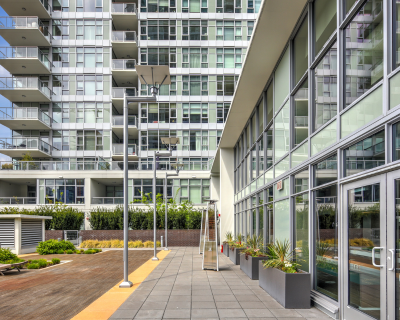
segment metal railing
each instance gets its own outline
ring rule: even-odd
[[[51,44],[51,42],[52,36],[47,26],[45,26],[41,20],[37,17],[31,17],[15,16],[13,17],[0,17],[0,28],[7,29],[18,29],[29,28],[38,29]]]
[[[51,5],[50,5],[48,0],[39,0],[40,2],[46,10],[51,16],[52,9]]]
[[[112,3],[112,13],[127,13],[129,14],[136,13],[137,9],[136,8],[136,4],[134,3]]]
[[[118,116],[113,116],[112,119],[113,122],[112,123],[113,126],[122,126],[124,125],[124,121],[123,117],[125,117],[122,115],[116,115]],[[136,116],[128,116],[128,126],[136,126]]]
[[[137,41],[137,36],[135,31],[112,31],[112,36],[111,41],[114,42],[133,42]]]
[[[112,70],[135,70],[136,64],[136,60],[132,59],[113,59],[112,62]]]
[[[0,169],[5,170],[26,171],[24,170],[33,171],[43,170],[50,171],[79,171],[83,170],[88,171],[123,171],[123,161],[2,161],[0,164]],[[190,171],[207,171],[211,169],[208,162],[192,161],[179,161],[184,165],[183,170]],[[152,170],[152,161],[143,161],[128,161],[128,170]],[[160,161],[159,164],[158,170],[175,170],[171,165],[176,162]]]
[[[295,127],[308,127],[308,116],[295,116]]]
[[[137,96],[137,89],[133,87],[132,88],[114,87],[112,89],[112,98],[116,99],[121,98],[122,100],[125,96],[129,97],[132,97]]]
[[[123,204],[123,197],[92,197],[91,205],[92,204]]]
[[[346,160],[346,169],[351,170],[366,170],[371,169],[376,167],[381,166],[385,164],[385,160]]]
[[[17,205],[36,204],[37,202],[37,201],[36,197],[0,197],[0,205]]]
[[[56,122],[49,116],[40,110],[40,109],[32,107],[25,107],[27,108],[19,107],[16,107],[12,108],[2,108],[2,110],[0,110],[0,119],[10,120],[29,119],[33,120],[37,119],[45,124],[50,127],[53,122]]]
[[[122,144],[116,144],[114,143],[112,147],[113,147],[113,155],[123,155],[124,153],[124,145]],[[128,144],[128,155],[136,155],[136,144]]]
[[[53,147],[39,138],[31,137],[20,137],[16,138],[0,138],[0,151],[3,150],[7,150],[28,149],[39,150],[50,155],[52,151]]]
[[[36,58],[40,60],[45,66],[50,72],[51,70],[52,65],[47,56],[43,54],[41,50],[37,47],[0,47],[0,59],[11,59],[32,58]]]
[[[0,77],[0,90],[15,89],[38,89],[50,99],[52,94],[52,91],[46,86],[44,84],[38,77]]]

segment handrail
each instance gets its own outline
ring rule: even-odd
[[[112,31],[112,36],[111,41],[114,42],[132,42],[137,41],[137,38],[136,31]]]
[[[22,204],[20,205],[32,204],[36,204],[37,200],[36,197],[0,197],[0,205],[17,205]]]
[[[52,94],[55,94],[37,77],[0,77],[0,90],[13,89],[24,89],[28,88],[31,89],[36,88],[46,95],[50,100]]]
[[[124,124],[124,120],[123,115],[116,115],[112,117],[113,122],[112,123],[113,126],[123,126]],[[128,116],[128,126],[137,126],[136,117],[137,116]]]
[[[123,197],[92,197],[91,205],[92,204],[123,204]]]
[[[124,153],[124,144],[119,144],[113,143],[113,155],[123,155]],[[128,144],[128,155],[137,155],[136,150],[137,149],[136,144]]]
[[[112,3],[112,13],[126,13],[130,14],[137,13],[136,3]]]
[[[125,87],[113,87],[112,90],[112,98],[119,98],[123,99],[126,96],[130,97],[137,96],[137,89],[134,87],[127,88]]]
[[[16,16],[12,17],[8,16],[6,17],[2,16],[4,17],[0,17],[0,28],[9,29],[31,28],[38,29],[45,36],[47,40],[51,43],[52,35],[50,32],[48,27],[44,25],[42,21],[37,17],[23,16]]]
[[[45,142],[39,138],[35,137],[16,137],[12,138],[0,138],[0,150],[5,150],[26,149],[30,149],[39,150],[51,155],[51,153],[53,148],[57,150],[59,150],[46,142]]]
[[[8,108],[2,108],[0,115],[0,119],[8,119],[12,120],[19,119],[36,119],[40,121],[49,126],[54,122],[57,123],[57,121],[53,120],[50,116],[46,114],[39,109],[34,107],[16,107],[10,108],[6,107]]]
[[[136,60],[134,59],[112,59],[112,70],[135,70],[136,66]]]

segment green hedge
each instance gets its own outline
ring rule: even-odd
[[[19,214],[32,215],[47,216],[51,216],[54,218],[50,220],[45,220],[45,226],[46,230],[79,230],[84,220],[84,213],[79,210],[63,204],[57,204],[55,205],[43,205],[31,210],[27,209],[23,209],[16,207],[6,207],[0,210],[0,214]]]
[[[55,254],[62,251],[63,253],[68,250],[73,250],[75,253],[75,247],[71,242],[63,240],[59,241],[53,239],[42,242],[40,242],[36,249],[37,249],[37,251],[40,255]]]

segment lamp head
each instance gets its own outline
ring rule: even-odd
[[[184,168],[184,164],[180,163],[173,163],[175,164],[171,164],[172,168],[174,168],[176,171],[176,173],[180,173],[178,172]]]

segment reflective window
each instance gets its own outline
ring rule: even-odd
[[[306,71],[308,67],[308,21],[307,16],[303,22],[299,29],[297,34],[294,40],[294,71],[295,83],[296,85]]]
[[[318,186],[337,180],[338,176],[337,165],[337,156],[335,155],[333,156],[328,158],[322,161],[315,165],[314,164],[315,182],[315,187]]]
[[[307,272],[309,271],[309,255],[308,226],[309,204],[309,200],[308,193],[307,193],[294,197],[295,203],[294,202],[295,210],[295,233],[296,245],[295,249],[296,261],[300,265],[300,269]]]
[[[264,128],[264,100],[262,99],[258,107],[258,137],[263,132]]]
[[[294,124],[295,128],[294,137],[294,146],[298,145],[308,137],[308,78],[302,85],[299,89],[294,96],[294,103],[295,101],[294,108]]]
[[[283,156],[289,151],[290,127],[290,113],[289,100],[278,114],[275,119],[275,138],[274,136],[275,142],[275,161],[279,160]]]
[[[309,171],[310,170],[306,169],[294,175],[294,185],[295,183],[294,189],[294,193],[298,193],[303,191],[308,190],[309,186]]]
[[[267,121],[265,125],[267,126],[270,121],[272,120],[274,112],[273,113],[274,108],[273,103],[273,86],[271,83],[268,88],[266,93],[267,101]]]
[[[345,10],[346,14],[349,13],[350,10],[353,6],[358,0],[344,0],[345,4]]]
[[[336,30],[337,19],[336,14],[336,1],[332,0],[315,0],[314,3],[314,13],[315,35],[315,55],[317,55],[335,30]]]
[[[395,148],[393,158],[394,162],[396,160],[400,160],[400,122],[394,125],[394,146]]]
[[[400,64],[400,34],[398,31],[395,33],[394,40],[394,46],[393,44],[394,50],[393,55],[395,60],[394,63],[394,68],[397,68]],[[400,2],[396,1],[395,0],[393,6],[394,16],[394,25],[397,26],[400,24]]]
[[[274,236],[274,241],[278,240],[282,242],[286,240],[286,241],[290,241],[290,203],[289,199],[288,199],[274,203],[274,211],[275,215],[274,220],[274,225],[275,229]]]

